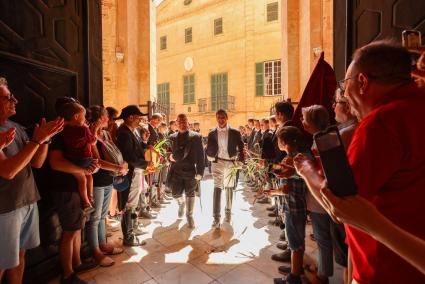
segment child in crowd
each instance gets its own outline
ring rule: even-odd
[[[65,158],[69,160],[78,166],[85,168],[90,167],[94,161],[94,159],[92,147],[95,147],[96,139],[89,129],[85,122],[86,109],[78,103],[67,103],[63,109],[63,115],[66,123],[63,131],[64,145],[64,152]],[[79,192],[83,205],[83,209],[88,215],[95,210],[92,205],[93,191],[93,180],[92,175],[87,175],[75,173],[72,175],[77,179]]]

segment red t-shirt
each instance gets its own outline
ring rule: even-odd
[[[91,149],[92,145],[96,140],[87,126],[68,126],[68,125],[64,127],[63,134],[64,141],[65,147],[65,157],[73,159],[81,159],[93,157]]]
[[[397,225],[420,238],[425,239],[425,94],[412,84],[398,89],[387,95],[390,100],[377,107],[365,118],[361,122],[355,133],[348,152],[349,159],[358,188],[359,194],[375,204],[379,211]],[[347,241],[350,248],[353,265],[353,278],[360,283],[425,283],[425,276],[416,269],[386,247],[368,235],[347,225],[346,227]]]

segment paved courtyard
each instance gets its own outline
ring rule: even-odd
[[[243,182],[238,185],[235,195],[233,212],[231,224],[224,224],[219,232],[211,229],[213,183],[212,178],[207,176],[201,184],[202,205],[197,197],[195,208],[195,216],[196,228],[191,230],[187,227],[185,218],[177,221],[177,204],[174,200],[167,207],[160,210],[157,219],[150,221],[144,221],[144,229],[147,233],[139,238],[146,240],[147,245],[137,248],[126,248],[124,254],[114,257],[116,264],[108,268],[99,268],[79,276],[90,283],[102,284],[135,283],[154,284],[158,283],[175,284],[179,283],[190,284],[236,284],[273,283],[273,278],[280,276],[278,266],[283,265],[270,259],[271,254],[281,252],[275,245],[278,241],[281,230],[277,227],[267,224],[271,217],[267,217],[266,205],[258,204],[252,205],[255,195],[249,190],[244,190]],[[308,237],[311,232],[311,224],[307,228],[305,263],[313,263],[317,252],[316,244]],[[121,231],[112,234],[108,241],[121,245]],[[336,266],[334,279],[330,283],[341,283],[341,269]],[[110,225],[119,227],[119,223],[111,221]],[[58,283],[57,279],[52,283]]]

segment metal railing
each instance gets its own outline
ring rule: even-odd
[[[235,109],[235,97],[233,96],[224,96],[220,97],[215,97],[198,99],[198,110],[200,113],[205,112],[214,112],[220,109],[223,109],[229,111],[234,111]]]

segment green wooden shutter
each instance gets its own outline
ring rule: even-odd
[[[228,109],[227,101],[228,97],[228,78],[227,73],[223,73],[225,74],[222,74],[222,87],[221,100],[221,104],[220,108],[222,108],[226,110]]]
[[[184,95],[183,102],[185,104],[187,104],[189,100],[188,95],[189,91],[188,76],[183,76],[184,91]]]
[[[211,78],[211,111],[215,111],[216,110],[217,92],[217,77],[216,75],[212,75]]]
[[[264,94],[264,63],[262,62],[260,63],[256,63],[256,96],[263,96]]]
[[[190,75],[189,80],[190,84],[189,89],[190,96],[189,97],[190,102],[193,103],[195,102],[195,77],[194,75]]]
[[[170,104],[170,85],[171,84],[167,83],[166,82],[165,87],[164,102],[167,106],[168,108]]]

